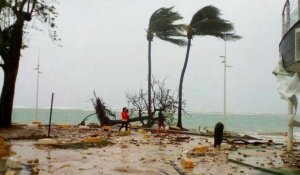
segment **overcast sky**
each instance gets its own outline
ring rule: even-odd
[[[61,39],[62,48],[56,45],[48,38],[47,30],[42,32],[31,30],[26,43],[30,47],[22,51],[22,55],[16,87],[14,106],[34,107],[36,95],[36,71],[34,71],[37,61],[39,50],[41,66],[39,103],[41,107],[50,107],[51,93],[55,93],[54,107],[65,107],[92,108],[90,100],[93,96],[93,89],[111,108],[118,109],[127,105],[126,92],[133,92],[147,87],[147,49],[146,30],[150,16],[157,8],[174,6],[184,18],[181,22],[187,25],[196,11],[207,5],[214,5],[222,11],[222,17],[234,23],[236,33],[242,36],[241,40],[227,43],[227,62],[233,68],[228,68],[227,80],[228,95],[227,108],[228,112],[251,113],[287,113],[287,103],[279,97],[276,87],[276,80],[272,73],[278,61],[278,47],[281,37],[281,14],[285,0],[164,0],[62,0],[57,6],[59,14],[57,21],[58,28],[57,32]],[[191,51],[183,86],[183,98],[187,100],[187,110],[205,112],[223,112],[223,65],[219,56],[224,54],[224,41],[210,37],[195,37],[192,41]],[[182,48],[154,38],[152,45],[152,74],[159,79],[167,78],[167,86],[173,90],[177,90],[186,51],[186,47]]]

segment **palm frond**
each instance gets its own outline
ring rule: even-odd
[[[200,22],[192,26],[194,31],[194,34],[197,35],[210,35],[216,33],[228,33],[226,32],[231,31],[235,28],[233,28],[233,24],[225,20],[221,19],[212,19],[202,22]]]
[[[227,41],[235,41],[241,39],[242,37],[233,33],[225,33],[224,36],[225,34],[224,38],[221,38]]]
[[[183,18],[178,12],[174,12],[172,11],[174,7],[175,6],[169,8],[165,8],[163,7],[155,11],[150,18],[149,23],[149,24],[153,23],[158,19],[162,19],[164,18],[169,19],[169,20],[174,22],[175,21],[179,20]]]
[[[183,32],[185,29],[185,25],[178,24],[180,25],[172,25],[160,26],[160,30],[159,30],[155,33],[157,37],[185,37],[185,36]]]
[[[236,35],[233,33],[234,27],[232,23],[220,17],[221,14],[219,9],[213,6],[207,6],[197,11],[197,12],[193,17],[189,26],[192,28],[190,36],[193,37],[194,35],[198,35],[202,36],[209,35],[226,40],[236,40],[241,38],[240,36]]]
[[[196,23],[210,19],[220,19],[220,17],[219,17],[221,14],[219,9],[213,6],[207,6],[199,10],[194,14],[190,23],[191,27],[192,26]]]
[[[183,34],[185,27],[185,25],[181,24],[173,24],[178,20],[182,19],[181,15],[177,12],[173,12],[173,7],[167,8],[163,7],[155,11],[150,18],[147,32],[148,40],[151,40],[151,36],[152,38],[156,36],[161,39],[176,37],[184,37],[185,35]],[[171,38],[170,42],[173,41]],[[176,45],[176,42],[175,40],[173,43],[175,42]],[[177,44],[178,45],[183,45],[181,44]],[[172,39],[177,40],[174,38]]]
[[[184,39],[173,38],[165,37],[158,37],[161,39],[172,43],[181,47],[186,46],[187,45],[187,41]]]
[[[174,19],[166,18],[160,18],[158,19],[157,19],[153,21],[150,24],[149,22],[149,26],[148,29],[154,33],[161,31],[162,29],[168,26],[169,27],[173,27],[174,24],[172,23],[176,22],[172,20]]]

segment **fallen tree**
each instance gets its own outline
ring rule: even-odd
[[[114,120],[110,119],[110,116],[114,118],[116,118],[116,114],[106,107],[105,102],[98,97],[97,96],[95,92],[94,93],[95,99],[96,100],[92,99],[91,100],[93,103],[95,111],[96,112],[87,116],[81,121],[79,125],[85,125],[86,120],[90,117],[96,115],[97,118],[100,124],[100,126],[110,126],[118,124],[120,124],[123,122],[120,120]],[[149,117],[147,116],[142,116],[142,114],[141,110],[139,110],[138,115],[138,117],[133,117],[128,119],[128,122],[135,122],[140,121],[143,126],[145,126],[144,121],[145,120],[149,121]],[[153,126],[156,120],[157,122],[158,118],[159,117],[151,117],[151,120],[150,120],[152,124],[151,126]],[[157,109],[152,112],[153,114],[157,111]]]
[[[91,114],[87,116],[81,121],[79,125],[85,125],[86,120],[90,117],[96,115],[100,123],[100,126],[110,126],[120,124],[123,122],[120,120],[112,120],[108,117],[100,114],[101,113],[94,113],[92,114]],[[138,116],[140,117],[129,118],[128,120],[129,124],[131,122],[135,122],[139,121],[141,122],[143,126],[145,126],[144,124],[144,120],[148,120],[148,116]],[[158,119],[158,117],[154,117],[156,118],[153,118],[153,125]]]

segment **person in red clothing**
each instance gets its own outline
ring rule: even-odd
[[[119,129],[119,133],[124,126],[125,126],[126,132],[128,129],[128,113],[126,107],[124,107],[121,113],[121,117],[122,123],[121,127]]]

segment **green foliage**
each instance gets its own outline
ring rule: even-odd
[[[188,61],[190,48],[191,44],[191,41],[194,36],[204,36],[208,35],[223,39],[224,40],[236,40],[241,38],[241,37],[233,33],[234,28],[232,23],[228,21],[221,18],[220,16],[221,14],[219,9],[213,6],[207,6],[199,10],[194,14],[190,23],[186,28],[188,41],[187,52],[183,68],[181,74],[179,85],[179,92],[178,119],[177,126],[181,128],[182,128],[181,116],[182,108],[182,87],[184,76],[186,69]]]
[[[181,32],[183,32],[185,28],[185,25],[181,24],[174,24],[174,23],[182,18],[178,12],[173,12],[173,7],[169,7],[171,8],[161,8],[155,11],[150,18],[147,33],[147,40],[152,41],[154,36],[155,36],[161,39],[172,43],[181,46],[185,46],[187,42],[183,39],[177,38],[185,35]]]
[[[212,36],[226,40],[235,40],[241,38],[240,36],[236,35],[232,32],[234,29],[233,24],[230,22],[221,18],[220,16],[221,14],[219,9],[213,6],[206,6],[195,13],[189,25],[189,29],[187,30],[188,34],[188,36],[190,39],[194,36],[196,35],[203,36],[208,35]]]
[[[4,79],[3,86],[1,94],[0,103],[0,127],[8,127],[11,125],[12,111],[13,102],[15,85],[17,74],[21,53],[21,49],[24,49],[26,47],[26,43],[24,43],[24,38],[29,30],[28,31],[29,27],[36,27],[36,22],[40,21],[41,22],[38,27],[42,26],[47,29],[50,37],[54,42],[58,40],[55,29],[56,28],[55,21],[57,14],[56,10],[54,6],[56,0],[0,0],[0,66],[4,72]]]
[[[15,36],[15,32],[19,26],[25,35],[28,33],[29,26],[32,26],[32,28],[46,28],[48,32],[50,38],[55,42],[60,40],[57,35],[56,31],[56,27],[55,20],[58,14],[56,11],[55,5],[58,4],[52,0],[0,0],[0,54],[2,58],[7,56],[6,54],[10,48],[13,41],[11,36]],[[21,48],[25,48],[24,42]]]

